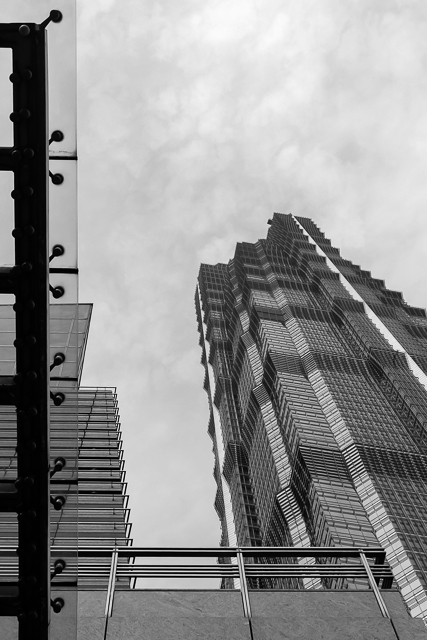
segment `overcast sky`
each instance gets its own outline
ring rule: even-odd
[[[215,492],[211,443],[207,433],[208,411],[204,390],[193,298],[200,262],[228,262],[238,241],[254,242],[267,234],[267,220],[274,211],[312,217],[344,255],[403,293],[409,303],[425,307],[427,176],[427,4],[416,0],[258,0],[162,0],[79,1],[78,6],[78,89],[79,139],[80,300],[95,302],[84,375],[86,385],[117,385],[123,429],[135,541],[139,545],[217,545],[220,528],[212,505]]]
[[[211,442],[207,434],[208,410],[205,396],[193,299],[200,262],[228,262],[238,241],[254,242],[267,235],[267,220],[274,211],[311,217],[346,257],[386,281],[387,287],[402,291],[409,304],[427,307],[426,274],[427,143],[427,4],[422,0],[172,0],[78,0],[78,113],[80,262],[80,301],[95,303],[83,381],[90,386],[117,386],[136,544],[141,546],[218,545],[219,525],[213,506],[215,491]]]

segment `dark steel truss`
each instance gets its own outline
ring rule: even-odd
[[[49,462],[49,350],[48,209],[48,153],[46,51],[46,26],[50,21],[59,22],[62,16],[59,11],[52,11],[48,19],[41,24],[0,24],[0,47],[12,49],[13,72],[10,77],[13,89],[13,111],[10,117],[13,124],[13,147],[0,147],[0,170],[14,172],[14,188],[11,195],[14,201],[14,227],[11,231],[15,241],[15,266],[0,268],[0,293],[15,295],[14,309],[16,316],[16,376],[0,378],[0,404],[16,407],[17,423],[17,478],[14,483],[4,482],[0,484],[0,511],[16,511],[18,520],[18,582],[0,583],[0,614],[4,616],[17,616],[19,621],[19,640],[36,639],[43,640],[48,638],[51,602],[50,593],[49,511],[50,507]]]

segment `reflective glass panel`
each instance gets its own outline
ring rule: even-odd
[[[13,99],[12,86],[9,80],[9,77],[12,71],[12,60],[11,49],[7,48],[0,48],[0,94],[2,98],[0,102],[0,146],[4,147],[11,146],[13,142],[13,126],[9,116],[13,109]]]
[[[14,187],[13,180],[13,172],[0,171],[0,223],[1,227],[0,240],[0,267],[7,265],[11,266],[15,264],[15,256],[14,239],[12,236],[12,231],[14,227],[14,202],[10,194]],[[3,295],[1,302],[4,303]]]
[[[77,501],[77,475],[78,405],[77,382],[79,338],[77,273],[51,273],[50,282],[52,287],[62,287],[65,294],[59,298],[50,294],[52,326],[51,364],[57,352],[65,356],[64,362],[52,369],[51,391],[56,397],[51,403],[51,469],[60,458],[66,465],[56,469],[51,479],[51,495],[54,503],[51,508],[52,570],[57,559],[62,558],[66,564],[65,570],[53,578],[51,598],[62,597],[65,603],[62,613],[51,613],[51,640],[77,637],[77,536],[78,532]],[[48,59],[48,131],[50,139],[54,131],[60,131],[59,140],[51,140],[49,155],[53,157],[49,167],[52,175],[61,175],[63,179],[49,180],[50,252],[55,244],[64,247],[64,254],[54,258],[50,266],[54,269],[77,269],[76,177],[76,49],[75,0],[3,0],[1,4],[1,22],[42,24],[52,9],[62,11],[62,21],[47,25]],[[7,53],[0,52],[0,87],[3,107],[0,116],[0,145],[11,145],[11,122],[3,111],[11,111],[8,101],[11,88],[8,78],[10,72]],[[2,374],[13,372],[14,364],[11,343],[12,331],[8,331],[6,325],[10,318],[4,317],[4,325],[0,329],[3,344],[0,348],[2,357]],[[0,264],[14,263],[13,251],[6,247],[6,237],[14,227],[13,222],[2,223],[5,239],[0,241]],[[4,185],[2,179],[0,199],[2,212],[9,211],[11,184]],[[9,425],[10,455],[13,456],[14,411],[7,422],[7,412],[2,412],[4,425]],[[57,394],[63,394],[64,401],[59,403]],[[64,546],[68,548],[66,552],[58,550]]]

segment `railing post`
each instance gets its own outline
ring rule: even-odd
[[[239,576],[241,588],[241,592],[243,604],[244,614],[246,618],[251,619],[251,609],[247,584],[244,563],[243,555],[241,549],[236,547],[236,553],[239,571]]]
[[[365,554],[363,549],[359,549],[360,557],[363,564],[365,568],[367,575],[369,584],[373,591],[378,604],[380,609],[383,616],[390,619],[391,617],[389,613],[380,591],[373,575]]]
[[[117,565],[118,559],[118,548],[114,547],[112,552],[110,572],[107,593],[105,612],[105,621],[104,636],[104,640],[106,639],[107,633],[108,620],[112,613],[113,604],[116,578]]]

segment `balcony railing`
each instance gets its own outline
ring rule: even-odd
[[[325,547],[236,547],[202,548],[144,548],[124,547],[88,547],[79,549],[79,579],[107,584],[105,616],[111,618],[117,580],[129,580],[134,589],[137,579],[158,578],[168,579],[183,578],[229,578],[233,580],[234,587],[240,589],[245,618],[251,619],[251,608],[248,584],[248,579],[263,578],[292,578],[302,580],[312,580],[311,584],[321,588],[324,579],[364,579],[372,590],[383,616],[390,617],[379,587],[385,589],[392,588],[393,575],[385,559],[383,548]],[[191,559],[216,558],[219,564],[192,564]],[[164,562],[153,564],[136,564],[134,560],[142,558],[158,559]],[[185,564],[176,565],[164,560],[183,557]],[[55,548],[55,553],[66,559],[67,548]]]
[[[243,547],[195,548],[143,548],[126,546],[116,547],[79,547],[78,575],[82,585],[94,584],[106,590],[105,618],[107,623],[112,614],[115,590],[118,579],[121,588],[127,579],[134,589],[137,579],[160,578],[169,580],[179,578],[229,578],[241,593],[244,616],[250,620],[252,615],[248,579],[265,578],[275,579],[292,578],[301,581],[311,580],[313,588],[321,588],[324,580],[329,579],[343,580],[362,579],[366,580],[375,597],[383,617],[391,618],[378,585],[385,589],[392,588],[393,575],[386,561],[384,549],[377,547],[362,548],[346,547]],[[55,545],[52,549],[52,588],[59,589],[68,587],[67,574],[75,575],[75,549]],[[0,587],[6,587],[12,597],[17,587],[17,565],[16,548],[0,546]],[[143,558],[160,559],[184,558],[187,562],[178,565],[167,562],[152,564],[136,564],[134,560]],[[217,558],[218,564],[192,564],[191,559]],[[64,566],[57,572],[55,560],[59,556]],[[271,558],[272,563],[260,563]]]

